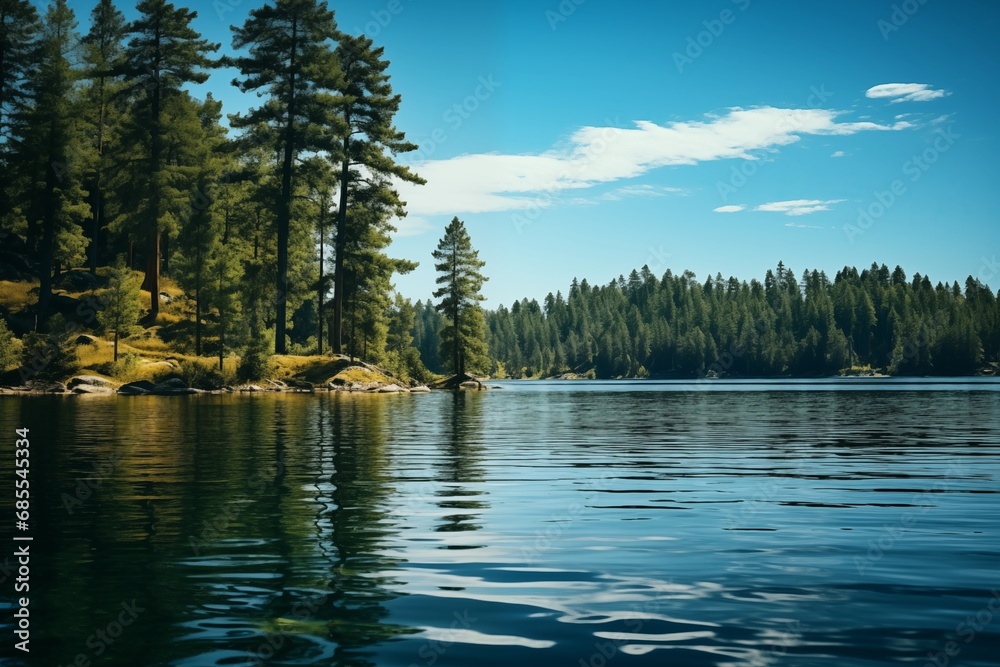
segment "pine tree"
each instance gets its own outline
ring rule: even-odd
[[[105,196],[109,167],[109,150],[114,146],[120,127],[123,108],[116,96],[122,86],[113,73],[122,67],[124,52],[123,40],[126,34],[125,16],[115,6],[112,0],[100,0],[91,13],[91,28],[82,40],[85,71],[83,77],[89,81],[82,94],[83,117],[90,126],[91,142],[90,166],[87,186],[90,193],[91,211],[89,267],[92,274],[96,274],[99,259],[101,234],[108,217]]]
[[[189,187],[195,194],[189,206],[180,217],[180,230],[178,236],[180,255],[177,273],[178,283],[194,295],[195,355],[202,356],[202,318],[206,311],[205,290],[210,281],[209,270],[211,259],[216,252],[224,234],[222,208],[215,196],[227,165],[227,156],[223,153],[225,130],[219,123],[221,116],[221,103],[215,101],[209,93],[205,103],[198,105],[184,96],[176,99],[188,102],[186,117],[174,121],[173,125],[179,131],[175,133],[184,143],[174,149],[188,153],[184,161],[194,165],[188,175]]]
[[[339,96],[335,101],[339,120],[340,140],[333,158],[339,168],[340,186],[340,200],[338,209],[334,280],[333,319],[330,344],[334,353],[340,353],[342,349],[345,296],[348,290],[345,279],[349,254],[348,209],[355,189],[376,186],[390,178],[421,184],[425,181],[405,167],[396,163],[392,156],[416,150],[418,146],[405,140],[405,135],[393,126],[393,118],[400,105],[400,96],[393,94],[386,71],[390,63],[383,58],[384,48],[374,48],[371,40],[363,35],[356,37],[340,33],[336,55],[342,74],[338,88]],[[403,215],[402,204],[397,199],[398,215]],[[361,176],[359,168],[364,170],[366,177]]]
[[[269,97],[263,105],[243,115],[230,116],[233,127],[253,130],[250,136],[260,145],[268,145],[277,157],[280,189],[275,198],[277,236],[275,352],[285,353],[289,283],[288,249],[292,212],[292,202],[296,187],[296,162],[301,154],[331,149],[331,134],[327,130],[337,123],[326,114],[332,101],[328,91],[338,86],[340,73],[332,49],[332,42],[337,36],[336,22],[326,3],[313,0],[275,0],[274,4],[268,4],[252,10],[243,27],[234,29],[233,49],[248,49],[248,55],[235,58],[230,63],[238,68],[243,78],[232,82],[243,92],[267,92]]]
[[[119,338],[131,334],[141,315],[140,292],[141,279],[125,262],[124,257],[120,257],[110,272],[108,286],[102,293],[103,307],[98,316],[100,324],[104,330],[114,334],[114,362],[118,361]]]
[[[434,297],[442,299],[436,308],[449,320],[442,332],[442,356],[450,360],[452,371],[461,377],[467,370],[481,371],[488,366],[485,321],[479,303],[485,298],[479,293],[486,279],[480,271],[486,263],[478,259],[478,251],[473,249],[470,237],[462,221],[455,217],[448,226],[433,255],[436,262],[435,269],[441,274],[435,282],[443,286],[434,292]]]
[[[176,198],[167,164],[165,140],[170,125],[165,120],[168,103],[181,93],[182,86],[188,83],[204,83],[208,77],[206,70],[217,64],[207,56],[221,46],[203,39],[190,25],[198,13],[185,8],[177,8],[164,0],[143,0],[135,7],[141,16],[127,27],[131,37],[126,48],[122,65],[115,73],[124,76],[127,93],[131,96],[133,117],[128,141],[140,148],[128,172],[135,206],[132,210],[135,230],[139,241],[145,244],[146,261],[143,288],[149,291],[151,296],[150,321],[156,320],[159,310],[159,280],[161,265],[163,235],[170,232],[175,218],[170,208]]]
[[[40,26],[38,14],[33,4],[28,0],[0,0],[0,231],[16,231],[21,222],[19,197],[24,189],[17,176],[16,157],[14,153],[13,128],[14,118],[28,102],[25,87],[33,72],[36,55],[36,40]]]
[[[25,87],[30,106],[18,114],[15,143],[29,175],[28,223],[39,230],[40,281],[37,325],[42,328],[49,315],[54,273],[62,262],[78,260],[85,243],[80,224],[91,213],[79,180],[82,139],[73,96],[78,74],[71,66],[77,43],[75,16],[64,0],[56,0],[50,6],[45,16],[37,51],[37,71]]]

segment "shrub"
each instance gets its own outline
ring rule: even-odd
[[[190,387],[207,390],[218,389],[227,384],[225,376],[219,372],[216,366],[197,361],[182,360],[179,367],[178,374]]]
[[[0,372],[2,372],[9,366],[13,365],[17,359],[17,342],[12,332],[8,327],[6,321],[0,317]]]
[[[24,335],[22,351],[22,374],[25,379],[60,380],[68,377],[78,370],[78,360],[75,345],[71,339],[76,329],[67,325],[65,320],[60,314],[50,318],[48,329],[50,333],[45,334],[34,332]]]
[[[139,355],[131,351],[127,351],[120,354],[117,361],[112,362],[109,367],[110,375],[120,380],[129,381],[133,380],[136,373],[139,369],[141,359]]]
[[[261,336],[254,339],[246,348],[237,369],[237,376],[240,381],[249,381],[265,379],[273,373],[273,365],[271,357],[272,341],[266,336]]]

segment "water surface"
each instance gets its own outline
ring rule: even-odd
[[[353,666],[852,665],[916,664],[996,665],[1000,647],[1000,570],[1000,392],[991,381],[847,381],[828,383],[642,383],[608,382],[503,383],[501,392],[423,395],[282,395],[174,397],[4,397],[0,403],[0,474],[12,481],[14,428],[28,426],[32,443],[32,653],[29,662],[17,658],[8,638],[0,649],[8,664],[69,665],[81,655],[95,665],[219,666],[312,664]],[[11,637],[12,588],[9,577],[2,589],[4,636]]]

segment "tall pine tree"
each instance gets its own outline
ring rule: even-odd
[[[393,95],[387,71],[390,62],[383,58],[384,48],[374,48],[371,40],[363,35],[355,37],[341,33],[336,53],[342,74],[339,96],[336,100],[341,133],[337,151],[331,156],[337,165],[340,179],[340,200],[338,209],[334,279],[333,320],[331,332],[331,346],[334,353],[342,352],[344,311],[348,286],[345,282],[349,257],[348,209],[352,198],[352,189],[370,188],[390,178],[421,184],[426,182],[406,167],[396,163],[392,156],[416,150],[418,146],[405,140],[405,135],[393,126],[393,119],[400,106],[400,95]],[[402,215],[402,201],[398,207]]]
[[[338,87],[340,73],[334,56],[332,43],[337,37],[336,21],[326,2],[312,0],[275,0],[274,4],[267,4],[252,11],[242,28],[234,28],[233,49],[247,50],[248,55],[235,58],[231,63],[238,68],[243,78],[232,81],[242,92],[268,93],[268,97],[264,104],[243,114],[231,115],[232,127],[252,129],[251,136],[268,145],[277,157],[280,187],[275,203],[277,234],[277,276],[275,353],[284,353],[286,348],[287,304],[289,289],[289,241],[293,199],[297,181],[296,165],[300,155],[310,152],[329,150],[332,144],[329,130],[336,122],[327,113],[331,103],[330,91]]]
[[[481,372],[488,366],[485,321],[479,302],[485,298],[479,293],[486,279],[480,271],[486,263],[478,259],[478,251],[473,249],[470,237],[462,221],[455,217],[448,226],[433,255],[436,262],[435,269],[441,274],[435,282],[443,286],[434,292],[434,297],[441,299],[436,308],[449,320],[442,332],[442,357],[450,360],[452,372],[460,376],[465,375],[466,369]]]
[[[145,245],[145,274],[143,288],[151,293],[150,321],[154,321],[159,311],[159,279],[161,267],[162,235],[172,227],[173,217],[170,208],[173,198],[171,176],[166,168],[165,139],[168,129],[164,119],[167,106],[171,98],[181,94],[184,83],[204,83],[208,77],[206,70],[217,64],[208,56],[221,46],[209,42],[190,26],[198,13],[185,8],[178,8],[164,0],[141,0],[136,8],[141,16],[127,27],[132,36],[126,48],[123,63],[118,72],[124,76],[133,107],[132,139],[141,147],[129,175],[138,199],[134,217],[138,240]]]

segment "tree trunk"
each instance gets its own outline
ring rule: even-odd
[[[48,320],[52,293],[52,272],[54,263],[56,214],[55,207],[55,193],[57,177],[51,165],[46,171],[45,202],[44,207],[41,252],[40,281],[36,325],[36,330],[41,331]],[[49,159],[49,165],[60,163],[55,159]]]
[[[345,155],[341,169],[340,198],[336,231],[333,314],[333,322],[331,334],[331,345],[333,353],[340,353],[342,348],[342,333],[344,290],[344,266],[346,243],[346,220],[349,180],[349,137],[345,137],[344,144]],[[348,119],[350,114],[344,114]]]
[[[196,309],[195,316],[196,356],[202,356],[201,309],[200,279],[196,281],[195,290],[195,305]]]
[[[164,233],[165,234],[161,234],[161,267],[160,272],[165,275],[169,275],[169,235]]]
[[[317,337],[318,351],[318,355],[323,355],[323,328],[324,306],[324,260],[325,250],[323,220],[323,211],[321,211],[319,228],[320,240],[319,284],[318,291],[318,333]]]
[[[118,361],[118,352],[119,332],[116,327],[114,334],[114,344],[113,361],[116,362]]]
[[[275,334],[275,354],[284,354],[286,350],[285,340],[286,332],[288,277],[288,246],[292,192],[292,175],[295,147],[295,126],[296,100],[295,96],[296,74],[296,57],[298,26],[294,19],[291,26],[291,44],[289,88],[289,99],[286,124],[281,179],[281,192],[277,215],[277,290]]]
[[[219,351],[219,371],[221,375],[223,373],[224,361],[225,340],[224,313],[220,310],[219,316],[220,318],[220,328]]]
[[[103,215],[102,181],[104,146],[104,134],[105,102],[104,98],[105,82],[105,77],[101,76],[99,80],[99,109],[97,145],[97,167],[94,184],[92,211],[91,242],[89,257],[89,270],[92,275],[96,275],[98,261],[99,243],[98,239]]]
[[[141,288],[150,292],[150,312],[147,316],[148,321],[151,323],[155,322],[159,312],[159,268],[160,246],[160,234],[157,232],[152,234],[148,245],[146,258],[145,277]]]

